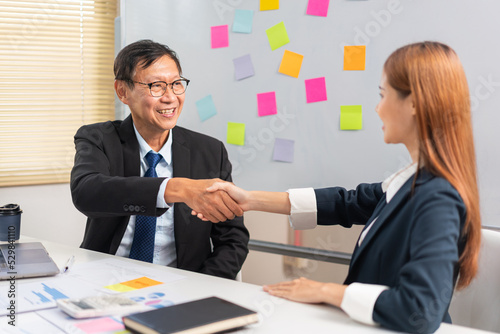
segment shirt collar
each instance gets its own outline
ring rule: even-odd
[[[170,129],[167,141],[163,146],[157,153],[161,154],[166,163],[169,165],[171,164],[172,156],[171,152],[172,148],[172,137],[173,137],[172,133],[173,129]],[[134,131],[139,144],[140,155],[143,160],[147,153],[152,150],[151,148],[137,130],[134,123],[133,125]]]
[[[401,169],[395,173],[390,176],[382,182],[382,189],[386,194],[386,202],[388,203],[412,175],[414,175],[417,169],[417,163],[415,162]]]

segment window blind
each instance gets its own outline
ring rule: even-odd
[[[68,182],[74,156],[73,137],[80,125],[114,119],[113,63],[114,59],[114,21],[117,10],[116,0],[18,0],[8,1],[0,0],[0,186],[27,185]]]

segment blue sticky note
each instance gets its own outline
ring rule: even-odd
[[[274,151],[273,156],[273,160],[277,161],[288,162],[293,162],[294,158],[294,142],[295,141],[286,139],[276,138],[275,141]]]
[[[215,106],[213,99],[211,95],[209,95],[197,101],[196,100],[196,105],[198,112],[199,115],[202,122],[208,119],[217,114]]]
[[[241,57],[233,59],[234,66],[235,70],[235,76],[236,80],[240,80],[254,75],[255,74],[253,65],[251,59],[250,54],[248,54]]]
[[[236,9],[235,11],[233,24],[232,31],[238,33],[246,33],[248,34],[252,32],[253,12],[253,10],[246,10]]]

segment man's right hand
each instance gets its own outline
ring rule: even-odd
[[[220,179],[214,179],[196,180],[185,178],[171,178],[168,182],[165,192],[165,202],[172,203],[183,202],[193,210],[202,214],[204,218],[214,223],[232,219],[236,216],[243,216],[243,211],[239,205],[224,191],[210,192],[206,190],[215,183],[220,182],[224,183],[227,182]]]

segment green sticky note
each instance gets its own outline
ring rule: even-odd
[[[238,123],[228,122],[227,129],[227,143],[237,145],[243,146],[245,141],[245,124],[243,123]]]
[[[271,50],[274,50],[290,42],[284,23],[285,22],[281,22],[268,29],[267,28],[266,32],[271,48]]]
[[[362,105],[349,105],[347,106],[341,106],[340,121],[340,130],[362,130]]]

